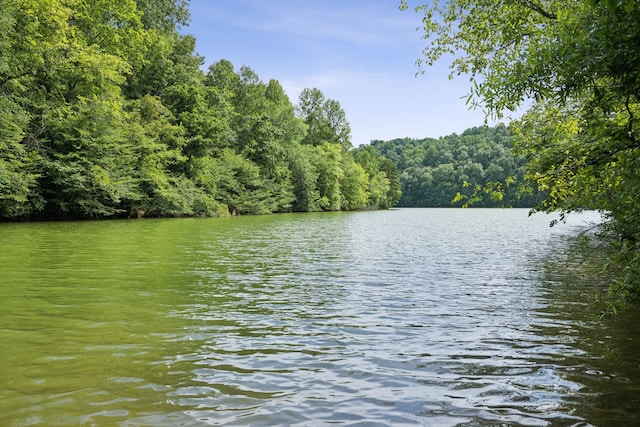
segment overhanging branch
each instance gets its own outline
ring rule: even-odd
[[[536,12],[542,16],[548,19],[555,20],[557,19],[557,15],[544,9],[541,5],[533,0],[517,0],[517,4],[518,3]]]

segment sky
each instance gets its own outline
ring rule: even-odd
[[[237,70],[244,65],[255,71],[262,81],[278,80],[293,103],[297,103],[300,92],[305,88],[319,88],[326,98],[339,101],[351,126],[353,146],[367,144],[373,140],[388,140],[407,137],[419,139],[461,133],[467,128],[484,125],[484,113],[479,110],[471,110],[464,104],[470,88],[469,78],[462,76],[449,81],[449,63],[444,60],[420,75],[416,64],[426,43],[420,30],[421,16],[412,10],[399,11],[400,0],[190,0],[191,22],[183,31],[196,37],[196,51],[205,58],[205,68],[222,59],[229,60]]]

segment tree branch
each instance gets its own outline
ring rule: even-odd
[[[28,75],[32,72],[30,71],[26,71],[22,73],[17,75],[11,76],[7,76],[0,80],[0,86],[2,86],[9,82],[11,80],[19,79],[20,78]]]
[[[539,4],[533,0],[517,0],[517,2],[526,7],[536,12],[547,19],[556,20],[558,16],[554,13],[546,10]]]
[[[630,99],[632,95],[628,95],[625,102],[626,109],[629,115],[628,124],[628,135],[631,141],[634,145],[638,145],[637,141],[633,133],[634,114],[630,106]]]

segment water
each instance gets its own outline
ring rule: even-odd
[[[46,426],[358,425],[423,425],[427,426],[530,425],[638,425],[640,421],[640,333],[635,312],[599,321],[597,308],[589,304],[601,285],[593,278],[588,265],[575,265],[564,256],[572,237],[598,218],[594,213],[571,217],[569,223],[549,229],[550,216],[527,217],[527,210],[402,209],[372,212],[278,215],[257,217],[16,224],[0,224],[0,426]]]

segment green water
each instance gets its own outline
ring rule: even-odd
[[[560,227],[548,228],[548,216],[528,217],[526,210],[405,209],[376,212],[277,215],[257,217],[15,224],[0,224],[0,426],[53,425],[191,426],[202,425],[637,425],[640,421],[640,337],[634,312],[600,321],[590,302],[601,284],[593,280],[587,265],[569,267],[560,255],[596,215],[585,214]]]

